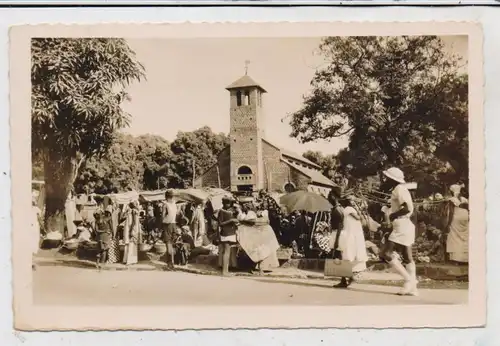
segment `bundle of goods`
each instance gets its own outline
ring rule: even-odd
[[[155,252],[160,255],[162,255],[166,253],[167,249],[166,245],[163,241],[159,240],[154,244],[154,246]]]
[[[153,245],[149,243],[142,243],[138,245],[139,252],[149,252],[153,247]]]
[[[209,250],[211,255],[218,255],[219,253],[219,247],[212,244],[208,244],[210,245],[202,246],[206,249]]]
[[[365,245],[368,257],[370,261],[378,261],[379,259],[379,253],[380,251],[377,245],[374,243],[370,241],[365,241]]]
[[[52,231],[54,232],[48,232],[42,242],[42,248],[48,248],[48,249],[52,248],[56,248],[60,246],[62,244],[63,238],[62,234],[59,232]]]
[[[98,248],[98,242],[96,241],[80,241],[79,244],[79,248],[80,248],[84,251],[96,251]]]
[[[430,237],[424,235],[417,238],[414,247],[416,250],[416,258],[418,262],[428,263],[431,262],[439,262],[444,260],[444,245],[442,239],[441,233],[438,229],[433,229]]]
[[[66,240],[63,245],[63,247],[69,250],[76,250],[78,247],[80,242],[79,241],[77,238],[73,238]]]

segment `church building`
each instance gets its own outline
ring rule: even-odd
[[[195,187],[220,187],[234,192],[266,190],[270,192],[291,192],[298,189],[312,191],[326,196],[334,183],[320,172],[320,167],[300,155],[278,147],[267,138],[264,126],[264,112],[263,95],[267,91],[246,74],[226,88],[229,92],[230,106],[229,114],[230,118],[230,145],[221,151],[218,157],[218,162],[195,180]]]

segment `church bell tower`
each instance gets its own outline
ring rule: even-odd
[[[265,176],[262,149],[262,140],[264,133],[263,105],[262,100],[265,89],[248,76],[247,71],[244,76],[240,78],[226,88],[229,92],[230,96],[230,171],[231,191],[256,191],[264,188]]]

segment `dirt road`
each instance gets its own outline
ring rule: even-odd
[[[46,305],[161,305],[271,305],[372,305],[459,304],[467,302],[468,290],[450,289],[420,289],[420,297],[402,297],[395,295],[398,287],[367,285],[354,285],[348,290],[336,290],[331,287],[332,281],[244,277],[230,277],[226,278],[175,272],[149,271],[102,271],[64,267],[42,267],[33,272],[34,303]]]

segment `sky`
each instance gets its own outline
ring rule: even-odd
[[[124,109],[133,115],[131,126],[125,131],[134,135],[149,134],[160,135],[171,142],[179,131],[192,131],[204,126],[210,126],[214,132],[229,132],[229,92],[224,88],[245,74],[245,61],[249,60],[248,75],[268,91],[263,100],[266,132],[267,139],[279,146],[300,154],[308,150],[317,150],[327,154],[334,154],[347,145],[347,138],[341,138],[304,144],[290,137],[291,129],[285,117],[301,108],[303,96],[310,91],[310,82],[317,68],[323,64],[323,59],[316,51],[322,38],[305,37],[301,38],[219,38],[167,39],[128,39],[129,46],[135,51],[137,58],[145,67],[147,79],[133,84],[127,89],[132,100],[124,104]],[[444,36],[443,39],[448,50],[467,59],[467,36]]]

